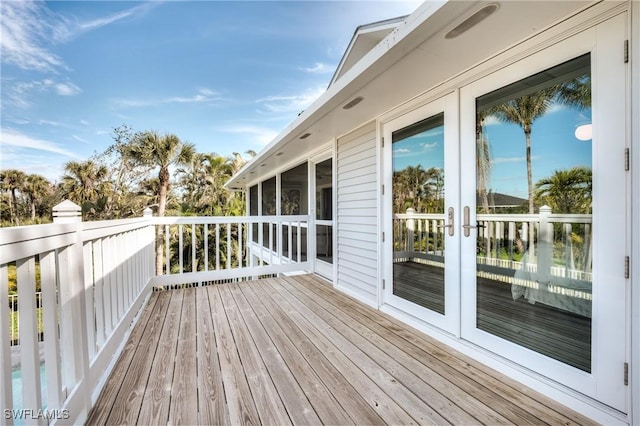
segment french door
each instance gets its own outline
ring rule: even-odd
[[[626,14],[621,14],[471,83],[454,93],[384,125],[385,186],[393,189],[385,197],[385,232],[392,237],[384,243],[386,257],[384,302],[509,361],[624,412],[628,411],[627,387],[622,379],[627,353],[627,285],[623,265],[627,251],[628,177],[623,165],[626,142],[626,67],[620,53],[626,31]],[[443,187],[433,192],[430,169],[442,167]]]
[[[459,195],[458,107],[456,93],[451,93],[427,105],[388,123],[384,127],[385,188],[391,189],[386,192],[385,217],[390,218],[385,224],[385,249],[393,255],[388,260],[385,274],[384,299],[386,303],[455,334],[459,328],[460,262],[457,215]]]

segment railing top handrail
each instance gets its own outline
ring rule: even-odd
[[[539,222],[542,214],[476,214],[476,221],[499,222]],[[577,223],[588,224],[592,223],[592,214],[570,214],[552,213],[545,216],[548,222],[557,223]],[[393,216],[394,219],[427,219],[440,220],[445,218],[445,213],[395,213]]]
[[[149,218],[138,217],[134,218],[130,218],[107,220],[82,222],[82,228],[84,231],[91,230],[114,227],[125,225],[139,224],[141,228],[142,227],[150,225]]]
[[[543,215],[539,214],[476,214],[476,221],[503,222],[538,222]],[[592,223],[592,214],[550,214],[546,215],[546,219],[548,222],[571,223]]]
[[[311,215],[282,215],[280,216],[271,215],[267,216],[176,216],[152,217],[152,224],[157,225],[201,224],[212,224],[257,223],[277,223],[300,222],[309,222]]]
[[[148,218],[132,218],[130,219],[124,219],[88,222],[83,222],[82,225],[83,230],[82,235],[83,242],[90,241],[140,229],[151,226],[153,222]]]
[[[4,228],[0,228],[0,251],[3,246],[54,236],[76,232],[76,224],[52,224],[45,224],[20,226]]]
[[[393,215],[394,219],[441,219],[445,218],[445,213],[396,213]]]

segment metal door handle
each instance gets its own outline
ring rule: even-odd
[[[476,226],[472,226],[469,224],[470,220],[470,210],[469,206],[465,206],[463,210],[463,223],[462,227],[464,230],[464,236],[469,238],[470,234],[470,229],[476,229]]]
[[[449,236],[453,236],[455,231],[454,224],[454,210],[451,206],[448,210],[447,217],[448,223],[445,225],[438,225],[435,227],[440,228],[449,228],[448,232]]]

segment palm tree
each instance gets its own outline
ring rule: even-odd
[[[531,158],[531,141],[532,125],[535,120],[545,114],[550,108],[558,92],[557,86],[553,86],[506,102],[495,107],[494,114],[501,121],[517,124],[523,129],[525,136],[526,161],[528,189],[529,213],[534,213],[534,195]]]
[[[23,191],[29,200],[31,216],[31,220],[34,221],[36,217],[36,208],[43,198],[51,192],[51,185],[49,181],[41,175],[35,174],[27,175],[26,183],[23,189]]]
[[[133,138],[122,151],[123,155],[132,165],[158,169],[158,216],[164,216],[165,212],[170,182],[170,166],[187,165],[196,152],[193,144],[182,142],[176,135],[170,134],[161,135],[154,131],[146,131]],[[159,276],[162,272],[163,264],[163,228],[158,226],[156,244],[156,271]]]
[[[24,188],[27,175],[22,171],[14,169],[10,169],[1,172],[0,175],[1,186],[3,190],[9,191],[11,194],[11,204],[10,209],[12,217],[12,223],[18,226],[20,225],[18,210],[17,192],[21,192]]]
[[[90,212],[91,214],[95,214],[101,198],[105,198],[108,194],[110,184],[108,180],[108,170],[104,165],[100,165],[92,160],[84,161],[71,161],[65,164],[65,173],[62,177],[62,185],[63,195],[76,203],[81,205],[84,213]]]
[[[553,213],[582,214],[587,214],[591,212],[592,189],[592,172],[590,168],[586,167],[576,167],[566,170],[556,170],[552,176],[539,180],[536,184],[536,199],[545,204],[551,206]]]

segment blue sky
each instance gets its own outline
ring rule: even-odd
[[[591,123],[591,109],[580,111],[575,108],[556,104],[548,112],[533,123],[531,136],[532,154],[532,173],[534,185],[539,180],[550,176],[557,170],[563,170],[578,166],[592,167],[592,140],[578,140],[575,133],[578,126]],[[485,130],[489,141],[492,163],[492,170],[488,187],[491,191],[528,199],[525,152],[525,137],[522,129],[519,125],[501,122],[490,116],[486,121]],[[401,170],[410,165],[422,165],[425,170],[431,167],[444,168],[444,140],[443,127],[439,127],[393,143],[393,171]]]
[[[229,155],[233,152],[258,151],[269,142],[324,91],[357,26],[411,13],[421,2],[342,1],[256,1],[168,1],[164,2],[72,1],[39,2],[1,1],[1,123],[0,168],[17,168],[29,173],[39,173],[53,181],[59,180],[66,161],[86,159],[96,152],[101,152],[112,143],[112,129],[126,123],[136,129],[176,133],[182,140],[194,143],[199,151]]]

